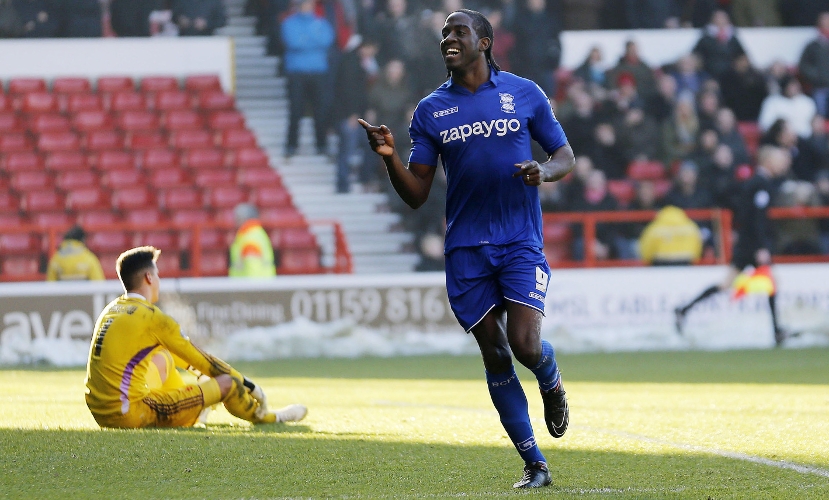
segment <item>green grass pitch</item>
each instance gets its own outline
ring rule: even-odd
[[[314,359],[235,364],[264,387],[272,407],[298,401],[309,405],[309,415],[303,422],[252,427],[221,410],[214,413],[206,428],[127,431],[98,429],[83,403],[83,369],[0,369],[0,498],[200,499],[279,498],[492,498],[525,495],[561,498],[721,498],[772,499],[829,498],[829,349],[763,351],[587,354],[559,355],[571,407],[571,427],[563,439],[555,440],[545,433],[540,399],[531,373],[518,369],[528,396],[536,435],[554,473],[554,485],[538,491],[514,492],[510,485],[519,478],[522,465],[498,421],[484,383],[481,363],[477,357],[427,357],[345,360]]]

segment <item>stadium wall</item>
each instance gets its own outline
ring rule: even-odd
[[[390,276],[327,275],[280,277],[274,280],[237,280],[217,278],[163,280],[160,306],[178,320],[187,335],[216,354],[231,359],[268,359],[285,357],[425,354],[438,352],[475,353],[474,339],[460,330],[448,306],[443,273],[422,273]],[[773,346],[767,301],[763,295],[734,300],[725,294],[701,305],[690,314],[684,337],[673,331],[673,308],[724,276],[726,269],[721,266],[555,270],[551,275],[543,334],[564,352],[638,350],[768,348]],[[0,284],[0,364],[47,362],[59,365],[84,364],[95,319],[106,303],[121,292],[117,281],[100,282]],[[796,346],[829,345],[829,266],[818,264],[776,265],[782,323],[801,334],[787,345]]]

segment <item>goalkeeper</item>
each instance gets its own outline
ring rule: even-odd
[[[255,423],[300,421],[308,411],[303,405],[292,405],[275,412],[268,409],[262,389],[225,362],[197,348],[182,333],[178,324],[155,305],[159,296],[159,278],[156,263],[161,251],[151,246],[132,248],[120,255],[116,263],[116,271],[126,293],[107,305],[97,320],[91,344],[86,377],[86,403],[97,423],[102,427],[125,428],[160,427],[185,427],[195,425],[203,411],[221,402],[233,416]],[[175,367],[190,369],[201,376],[198,384],[185,384]]]

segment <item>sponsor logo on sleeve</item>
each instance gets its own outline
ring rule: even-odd
[[[437,118],[445,116],[452,114],[457,113],[459,110],[458,106],[456,106],[451,108],[433,112],[433,118]]]

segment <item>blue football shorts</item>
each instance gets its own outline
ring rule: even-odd
[[[550,272],[546,258],[541,249],[520,244],[498,246],[490,245],[456,248],[446,255],[446,280],[449,303],[460,325],[468,332],[494,307],[503,305],[505,300],[521,304],[544,313],[545,301]]]

